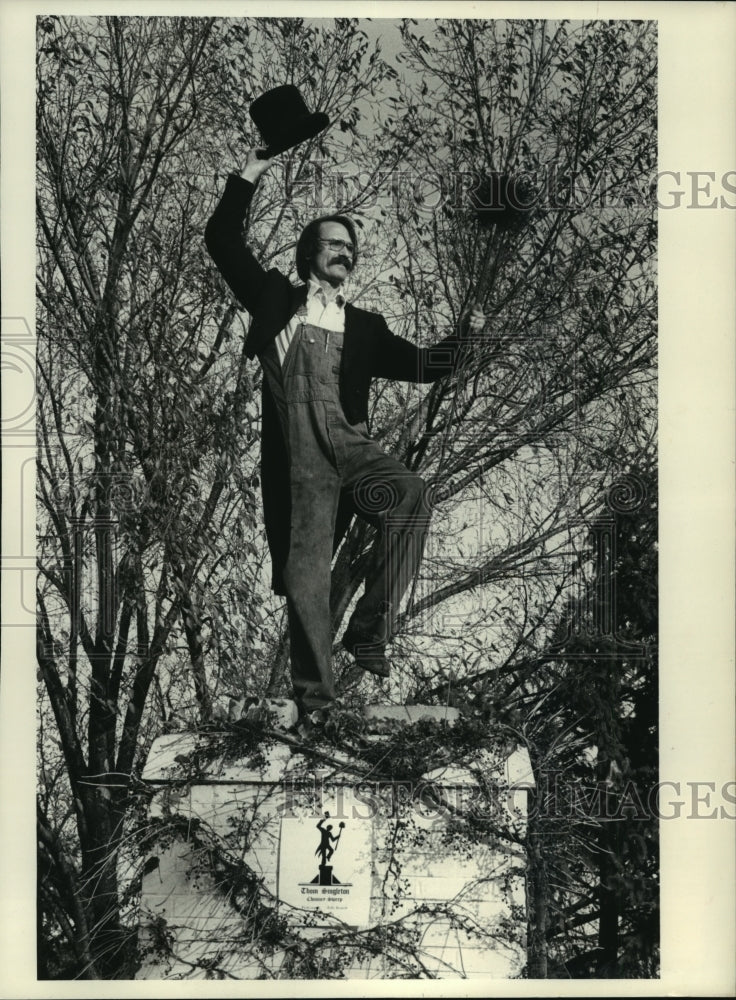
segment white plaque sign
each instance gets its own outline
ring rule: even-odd
[[[324,812],[309,818],[285,818],[281,820],[278,895],[283,902],[298,908],[323,912],[355,927],[368,926],[370,913],[372,854],[372,823],[370,819],[341,818]]]

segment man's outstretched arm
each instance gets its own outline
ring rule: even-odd
[[[473,337],[477,337],[485,326],[486,318],[480,309],[474,307],[461,321],[460,332],[451,335],[429,348],[420,348],[406,339],[393,334],[384,323],[384,342],[377,356],[377,367],[373,374],[378,377],[396,380],[429,383],[453,373],[472,345]]]
[[[238,300],[252,315],[257,308],[267,273],[245,242],[243,224],[259,178],[273,163],[269,160],[259,160],[254,149],[249,153],[242,177],[235,174],[229,174],[222,197],[205,227],[205,244],[218,269]]]

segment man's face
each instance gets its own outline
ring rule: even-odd
[[[310,259],[310,272],[317,280],[324,280],[334,287],[338,287],[348,275],[352,267],[353,252],[346,248],[334,249],[325,241],[332,240],[340,240],[352,246],[352,241],[349,231],[342,224],[335,222],[322,222],[319,228],[319,235]]]

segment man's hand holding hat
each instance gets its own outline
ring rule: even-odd
[[[272,158],[263,158],[258,156],[259,153],[263,153],[264,149],[250,149],[247,155],[245,167],[243,168],[242,177],[255,185],[263,174],[273,165],[274,161]]]

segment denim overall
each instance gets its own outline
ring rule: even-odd
[[[339,399],[339,376],[344,334],[303,323],[299,325],[280,367],[273,344],[261,361],[279,411],[289,452],[291,501],[290,548],[283,575],[287,597],[294,696],[302,712],[324,707],[335,697],[331,655],[330,585],[334,527],[341,490],[349,489],[356,513],[378,527],[383,539],[379,556],[351,621],[379,642],[390,640],[391,609],[396,609],[420,562],[429,521],[423,480],[385,452],[369,437],[366,423],[349,425]]]

